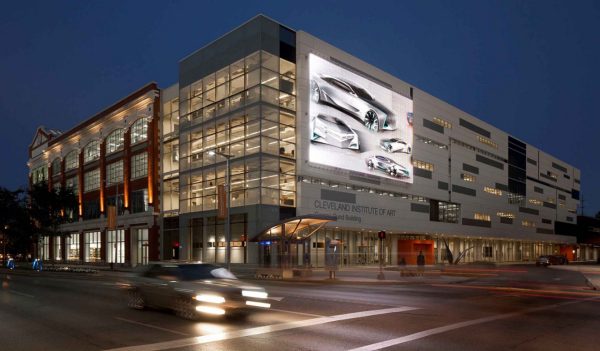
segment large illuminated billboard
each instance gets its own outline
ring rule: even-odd
[[[385,87],[310,53],[309,60],[310,88],[309,104],[310,130],[309,162],[411,183],[413,182],[413,168],[411,160],[413,140],[412,124],[413,116],[413,104],[411,100]]]

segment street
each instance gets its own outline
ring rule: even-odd
[[[155,310],[138,311],[126,308],[126,295],[120,284],[123,278],[116,275],[89,276],[73,273],[29,272],[13,274],[2,271],[3,285],[0,294],[1,350],[214,350],[508,350],[596,350],[600,342],[597,332],[600,328],[600,293],[590,288],[582,274],[578,272],[525,265],[516,265],[480,270],[488,273],[455,282],[433,281],[398,284],[382,284],[264,281],[254,281],[267,289],[271,297],[272,310],[258,312],[244,319],[206,318],[199,321],[190,321],[177,318],[172,312]]]

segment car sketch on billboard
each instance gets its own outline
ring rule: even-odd
[[[385,87],[315,55],[309,54],[310,94],[309,112],[310,116],[310,136],[309,161],[311,162],[411,183],[413,179],[413,167],[411,161],[413,134],[412,130],[413,114],[413,105],[411,100]]]

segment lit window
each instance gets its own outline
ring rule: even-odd
[[[434,168],[433,164],[426,162],[418,160],[413,160],[413,165],[414,167],[426,170],[433,171],[434,169]]]
[[[79,260],[80,256],[80,247],[79,234],[77,233],[73,233],[70,235],[65,237],[65,245],[67,256],[67,260]]]
[[[148,172],[148,165],[147,154],[148,153],[145,152],[132,156],[131,161],[131,179],[135,179],[147,176]]]
[[[544,203],[542,201],[535,199],[529,199],[528,201],[529,203],[535,205],[540,206]]]
[[[415,135],[416,140],[429,145],[436,147],[440,149],[448,149],[448,146],[444,144],[440,143],[426,137],[418,135]]]
[[[99,158],[100,156],[100,151],[99,142],[95,140],[87,144],[84,149],[84,163],[90,162]]]
[[[515,215],[513,213],[509,212],[497,212],[497,216],[503,218],[507,218],[514,219],[515,217]]]
[[[135,144],[139,142],[146,141],[147,137],[148,122],[146,117],[144,117],[139,119],[132,125],[131,130],[131,144]]]
[[[77,150],[73,150],[66,155],[65,160],[65,169],[66,171],[70,170],[75,169],[79,166],[79,156],[77,152]]]
[[[95,169],[84,174],[84,191],[87,192],[99,189],[100,187],[100,171],[99,169]]]
[[[466,173],[462,173],[461,176],[462,179],[467,182],[474,182],[476,181],[476,177],[474,175]]]
[[[476,212],[474,214],[474,219],[484,221],[491,221],[491,218],[489,214],[485,214]]]
[[[528,220],[522,220],[522,226],[527,227],[536,227],[535,222]]]
[[[117,183],[121,183],[123,180],[123,161],[121,160],[116,162],[108,164],[106,167],[106,171],[107,185],[115,184]]]
[[[485,186],[484,189],[484,191],[493,195],[500,196],[502,196],[502,191],[498,189],[490,187]]]
[[[61,162],[59,158],[57,158],[53,160],[52,165],[52,175],[54,176],[60,174],[61,170]]]
[[[452,124],[449,122],[437,117],[434,117],[433,120],[433,122],[445,128],[450,129],[452,128]]]
[[[109,154],[123,149],[124,143],[124,136],[123,129],[117,129],[107,136],[105,150],[106,148],[106,154]]]
[[[481,136],[477,136],[478,140],[482,143],[497,149],[497,147],[498,147],[496,143],[489,139]]]

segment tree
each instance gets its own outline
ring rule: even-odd
[[[63,187],[58,190],[49,190],[47,182],[39,182],[31,187],[28,193],[29,197],[29,214],[32,225],[35,231],[33,235],[34,242],[38,242],[38,235],[49,236],[59,236],[63,234],[60,230],[60,225],[69,221],[68,213],[71,211],[76,211],[78,203],[77,198],[72,189]]]
[[[26,203],[25,191],[21,190],[12,191],[5,188],[0,187],[0,230],[4,235],[6,239],[1,249],[9,254],[26,253],[30,246],[32,229],[29,214],[27,210]]]

